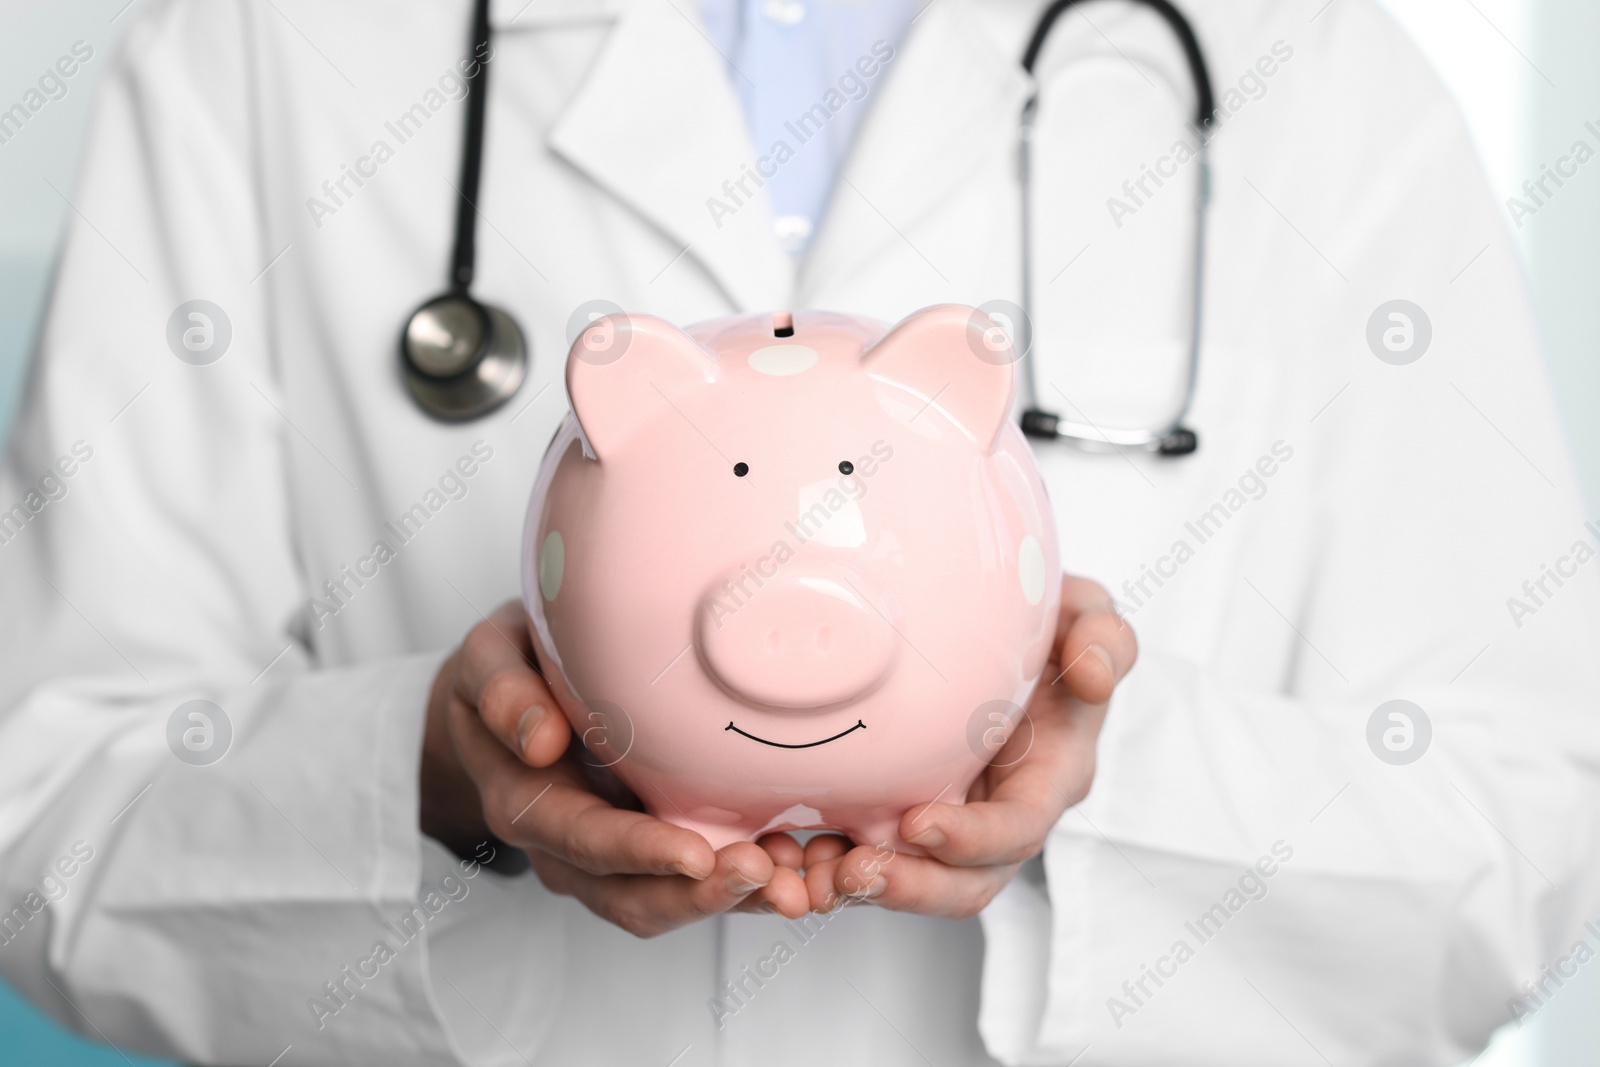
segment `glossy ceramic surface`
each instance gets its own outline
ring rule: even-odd
[[[1057,540],[1049,503],[1028,445],[1010,418],[1016,371],[1002,334],[972,308],[948,305],[921,310],[890,330],[871,320],[823,312],[738,316],[682,329],[650,316],[613,316],[595,321],[573,346],[566,377],[573,410],[546,454],[531,502],[524,537],[524,594],[538,655],[564,711],[585,742],[584,760],[613,769],[657,817],[700,831],[716,848],[772,830],[823,827],[913,853],[896,832],[902,813],[936,798],[955,803],[1013,730],[1029,730],[1021,712],[1046,665],[1059,605]]]

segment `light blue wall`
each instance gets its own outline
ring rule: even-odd
[[[66,95],[45,105],[18,133],[0,147],[0,343],[0,441],[5,438],[25,376],[27,358],[47,290],[55,248],[70,210],[51,185],[70,196],[94,86],[104,70],[118,32],[139,12],[140,2],[122,10],[126,0],[82,0],[69,4],[9,0],[0,7],[0,109],[17,102],[47,68],[79,39],[92,46],[96,55],[68,81]],[[158,1062],[80,1038],[35,1012],[30,1005],[0,981],[0,1067],[159,1067]]]
[[[1591,515],[1600,514],[1600,160],[1591,161],[1525,225],[1523,243],[1530,260],[1540,326],[1569,437],[1584,478]],[[1600,67],[1594,52],[1600,41],[1600,4],[1592,0],[1542,0],[1535,10],[1530,57],[1551,83],[1533,79],[1527,154],[1530,175],[1546,162],[1552,163],[1580,138],[1600,151]],[[1600,962],[1590,960],[1528,1024],[1540,1067],[1600,1063]]]
[[[126,0],[92,0],[71,4],[26,4],[13,0],[0,7],[0,108],[8,108],[36,86],[40,76],[79,39],[94,50],[94,57],[67,80],[65,96],[50,101],[0,148],[0,310],[0,433],[9,423],[24,375],[26,357],[45,294],[55,248],[70,209],[61,194],[71,195],[94,88],[104,71],[119,31],[138,13],[138,4],[121,11]]]
[[[1591,512],[1600,511],[1600,158],[1587,163],[1522,229],[1522,242],[1530,261],[1540,325],[1570,439],[1584,477]],[[1544,0],[1537,6],[1530,57],[1553,84],[1531,77],[1531,120],[1527,126],[1527,178],[1535,175],[1543,162],[1552,164],[1580,138],[1600,151],[1600,133],[1590,133],[1585,124],[1600,132],[1600,66],[1594,51],[1600,44],[1600,5],[1593,0]],[[1600,1045],[1591,1045],[1587,1063],[1600,1063]]]
[[[7,986],[0,982],[0,1067],[131,1067],[164,1067],[157,1061],[147,1059],[127,1050],[120,1050],[80,1038],[39,1015]]]
[[[0,250],[0,440],[4,440],[24,382],[27,350],[30,346],[38,310],[44,301],[49,275],[50,260],[48,252],[31,255]]]

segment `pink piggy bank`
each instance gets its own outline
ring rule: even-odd
[[[1052,513],[1032,453],[1011,418],[1015,373],[1009,342],[986,315],[948,304],[919,311],[891,329],[868,319],[822,312],[733,316],[682,329],[654,317],[613,315],[594,321],[574,344],[565,372],[572,409],[542,461],[524,532],[524,598],[541,667],[593,765],[610,767],[656,817],[701,833],[716,848],[774,831],[820,827],[917,855],[897,832],[904,813],[936,799],[956,803],[1014,730],[1049,658],[1059,608],[1059,562]]]

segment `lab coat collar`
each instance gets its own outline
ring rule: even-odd
[[[972,7],[973,0],[931,0],[914,22],[886,71],[887,77],[871,110],[862,122],[821,226],[799,276],[798,290],[802,297],[844,281],[889,243],[915,240],[907,235],[925,216],[946,206],[950,194],[998,151],[1015,152],[1017,119],[1033,83],[1018,59],[1001,48]]]
[[[791,298],[795,269],[772,235],[770,209],[764,195],[731,198],[724,183],[737,182],[757,158],[741,107],[723,62],[699,27],[693,0],[623,0],[617,19],[585,81],[551,129],[549,147],[663,231],[683,259],[698,261],[717,281],[738,310],[785,308]],[[571,10],[592,11],[596,0],[538,0],[514,24],[520,26],[538,9],[541,20],[560,17],[559,3]],[[686,269],[668,251],[662,258],[662,271]],[[506,0],[502,7],[513,19],[516,0]],[[732,211],[713,213],[713,198]]]

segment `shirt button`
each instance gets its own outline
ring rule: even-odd
[[[773,228],[774,234],[784,251],[793,254],[804,248],[812,234],[813,225],[810,219],[802,215],[783,215],[774,219]]]
[[[768,20],[779,26],[792,27],[804,19],[806,12],[805,5],[798,0],[764,0],[763,13]]]

